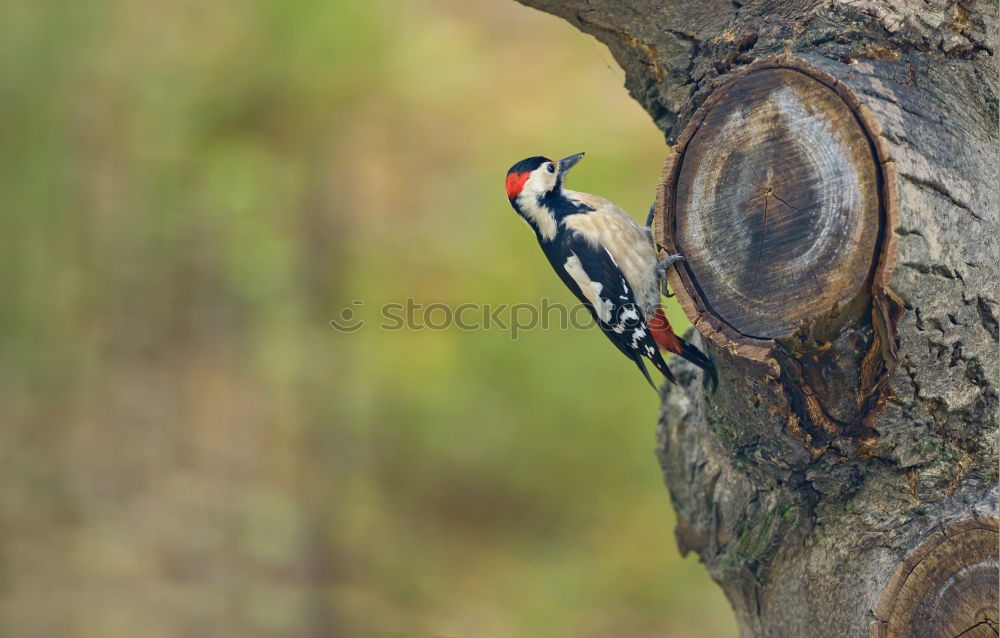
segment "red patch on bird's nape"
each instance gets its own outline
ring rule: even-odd
[[[525,183],[531,174],[529,170],[524,172],[512,172],[507,174],[506,181],[506,192],[509,200],[513,201],[520,193]]]

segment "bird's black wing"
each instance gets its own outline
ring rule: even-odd
[[[593,244],[578,232],[567,230],[549,255],[551,263],[566,285],[589,310],[600,328],[609,339],[621,352],[634,361],[649,382],[653,384],[641,357],[647,357],[670,381],[674,379],[650,333],[644,314],[635,298],[634,293],[611,254],[602,246]]]

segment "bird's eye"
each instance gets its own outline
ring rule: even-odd
[[[555,173],[555,168],[554,164],[550,163],[546,165],[546,168],[547,172],[551,173]]]

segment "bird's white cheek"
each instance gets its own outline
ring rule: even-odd
[[[523,188],[522,193],[529,193],[535,197],[542,195],[553,189],[555,182],[555,176],[543,171],[535,171],[530,175]]]

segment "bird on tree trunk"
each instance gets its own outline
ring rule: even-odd
[[[512,166],[506,176],[506,192],[511,205],[533,230],[541,248],[561,280],[587,308],[602,331],[619,350],[635,363],[650,384],[655,387],[643,361],[647,358],[670,382],[676,382],[660,353],[662,349],[678,355],[706,371],[713,383],[718,384],[713,362],[696,347],[674,334],[661,306],[661,292],[665,269],[684,257],[674,254],[659,262],[647,219],[646,227],[640,226],[618,206],[601,197],[564,188],[565,175],[584,155],[580,153],[557,161],[539,156],[527,158]]]

